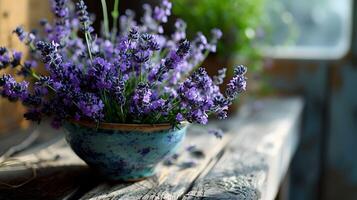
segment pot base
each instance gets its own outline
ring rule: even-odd
[[[156,174],[154,169],[149,167],[147,168],[138,170],[138,169],[127,170],[129,169],[122,170],[120,169],[113,171],[109,171],[108,168],[104,169],[105,168],[97,169],[99,168],[94,168],[93,172],[95,173],[97,172],[103,178],[110,181],[115,182],[137,182],[153,176]]]
[[[151,177],[153,176],[147,176],[149,177],[144,177],[135,179],[131,179],[121,180],[120,179],[116,181],[112,181],[115,182],[120,182],[133,183],[145,180],[146,179]]]

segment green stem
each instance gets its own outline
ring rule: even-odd
[[[40,76],[37,75],[36,72],[35,72],[30,69],[26,69],[32,77],[36,79],[36,80],[40,80]],[[57,93],[57,91],[51,86],[47,84],[45,85],[53,91],[53,92]],[[73,101],[72,101],[75,106],[79,107],[77,103]],[[24,67],[21,63],[20,66],[24,68]]]
[[[90,35],[89,37],[87,32],[86,31],[85,36],[87,46],[87,50],[91,61],[93,61],[93,59],[91,51],[90,44],[91,40],[90,39]]]
[[[125,117],[123,109],[123,108],[122,104],[120,107],[120,111],[121,113],[120,114],[122,122],[123,123],[125,123]]]
[[[31,42],[31,43],[28,44],[28,45],[30,48],[30,50],[35,51],[36,49],[35,45]]]
[[[161,114],[159,113],[157,113],[151,122],[153,123],[151,124],[153,124],[157,123],[161,116]]]
[[[20,66],[28,71],[31,76],[37,80],[40,80],[40,78],[35,72],[30,69],[26,69],[22,64]],[[46,86],[55,92],[57,91],[51,86],[47,84],[46,85]]]
[[[107,37],[109,36],[109,25],[108,14],[107,9],[106,0],[101,0],[102,8],[103,12],[104,24],[105,34],[104,32],[106,38]]]
[[[115,0],[114,7],[114,8],[111,14],[113,19],[113,24],[112,31],[113,29],[112,33],[113,32],[111,36],[111,41],[114,42],[115,42],[115,39],[118,29],[117,25],[118,26],[119,10],[119,0]]]

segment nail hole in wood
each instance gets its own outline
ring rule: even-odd
[[[8,12],[3,12],[2,14],[3,18],[7,18],[9,16]]]

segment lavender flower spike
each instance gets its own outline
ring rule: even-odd
[[[166,23],[168,20],[168,16],[172,15],[171,14],[172,3],[167,0],[163,0],[160,6],[159,7],[155,7],[154,12],[154,19],[155,19],[160,22]]]
[[[247,70],[248,69],[244,66],[240,65],[234,69],[235,76],[233,78],[229,83],[227,86],[226,93],[227,99],[230,99],[228,100],[233,101],[237,96],[239,94],[246,90],[246,77],[244,76]]]
[[[80,0],[76,5],[77,14],[79,18],[79,20],[82,24],[82,31],[84,32],[88,32],[90,33],[94,31],[94,30],[91,25],[92,25],[92,21],[90,19],[89,15],[87,11],[87,6],[85,4],[83,0]]]

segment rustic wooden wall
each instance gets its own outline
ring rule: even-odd
[[[14,49],[25,52],[25,58],[26,56],[26,48],[17,38],[12,32],[18,25],[22,25],[26,30],[30,30],[38,27],[38,21],[42,18],[49,16],[49,6],[48,1],[40,0],[0,0],[0,46],[5,46],[10,49]],[[11,103],[4,99],[0,98],[0,134],[7,132],[12,129],[20,127],[26,128],[28,124],[23,118],[23,113],[24,109],[20,103]],[[0,75],[5,72],[1,70]]]
[[[13,36],[12,32],[16,27],[18,25],[22,25],[28,28],[29,26],[29,20],[28,16],[29,6],[29,1],[22,0],[21,4],[17,1],[9,0],[0,0],[0,46],[5,46],[11,49],[15,49],[24,51],[25,49],[23,45],[19,42],[15,36]],[[16,127],[23,122],[21,112],[23,112],[23,109],[20,103],[13,104],[4,99],[0,98],[0,132],[9,130]],[[2,70],[0,74],[4,73]]]

